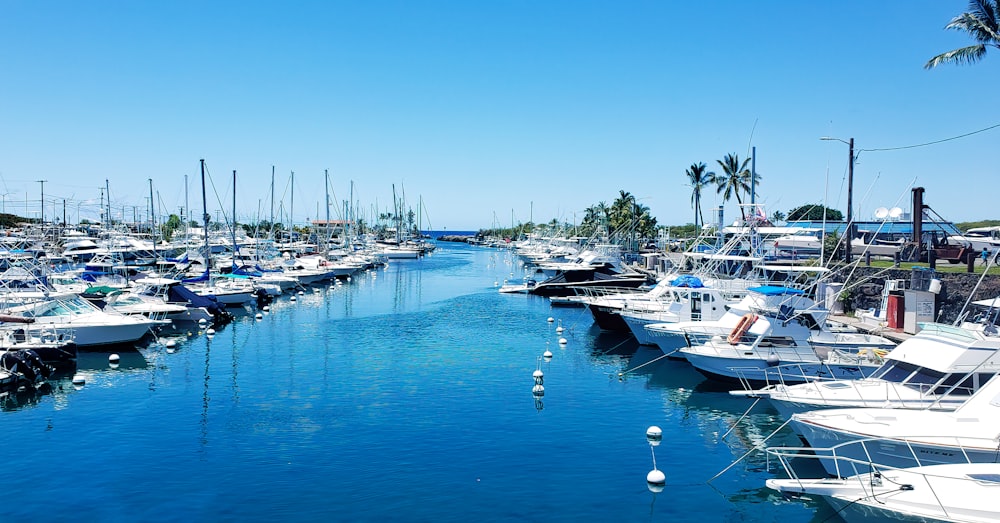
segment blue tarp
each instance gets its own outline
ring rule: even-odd
[[[747,289],[750,291],[769,296],[790,295],[804,295],[804,290],[780,286],[760,286]]]
[[[687,275],[681,276],[672,281],[670,285],[677,287],[681,287],[700,288],[704,287],[703,283],[698,277]]]
[[[264,275],[260,272],[248,266],[236,267],[234,265],[232,272],[233,275],[240,276],[247,276],[260,277]]]
[[[197,283],[202,282],[209,281],[209,271],[207,268],[204,273],[200,276],[192,278],[183,279],[181,283]]]

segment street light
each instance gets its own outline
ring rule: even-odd
[[[821,137],[820,140],[837,141],[847,144],[849,148],[847,207],[847,215],[846,213],[847,225],[846,232],[847,238],[846,245],[845,262],[850,264],[852,260],[852,250],[851,241],[853,238],[854,225],[852,215],[853,174],[855,161],[854,148],[854,141],[853,137],[846,141],[842,139],[830,137]]]

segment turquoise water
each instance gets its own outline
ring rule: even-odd
[[[710,384],[683,362],[655,360],[660,354],[626,338],[599,332],[584,309],[552,309],[543,298],[497,294],[494,283],[524,275],[506,252],[443,242],[433,255],[357,276],[350,284],[277,300],[260,321],[251,310],[209,337],[195,327],[172,334],[177,346],[169,352],[161,342],[122,356],[121,366],[111,370],[105,353],[82,354],[79,365],[89,382],[77,391],[66,376],[49,395],[8,398],[0,415],[9,445],[6,520],[13,521],[689,521],[823,521],[832,515],[824,505],[784,501],[763,488],[764,479],[778,475],[757,452],[712,482],[706,482],[782,424],[774,411],[758,407],[725,436],[750,404]],[[653,463],[644,430],[655,423],[664,429],[663,443],[655,449],[658,468],[666,474],[668,484],[660,494],[648,491],[645,478]],[[540,367],[545,373],[545,397],[532,397],[532,372]],[[784,431],[770,441],[797,444]],[[561,323],[567,343],[560,347],[555,329]],[[547,346],[555,355],[550,362],[538,362]]]

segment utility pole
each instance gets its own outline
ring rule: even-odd
[[[37,180],[40,184],[41,188],[41,199],[40,203],[41,209],[41,224],[45,223],[44,195],[44,184],[47,180]]]
[[[848,188],[847,197],[847,224],[845,244],[846,245],[845,262],[849,265],[852,261],[852,248],[851,241],[853,237],[854,226],[852,210],[853,183],[854,167],[855,160],[854,151],[854,139],[852,136],[849,140]]]

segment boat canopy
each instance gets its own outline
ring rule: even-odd
[[[674,287],[679,287],[700,288],[704,287],[703,282],[698,277],[690,275],[682,275],[675,279],[670,282],[670,285]]]
[[[749,288],[749,291],[761,294],[767,296],[794,295],[804,295],[804,290],[792,288],[789,287],[764,285],[766,286],[761,286]]]

